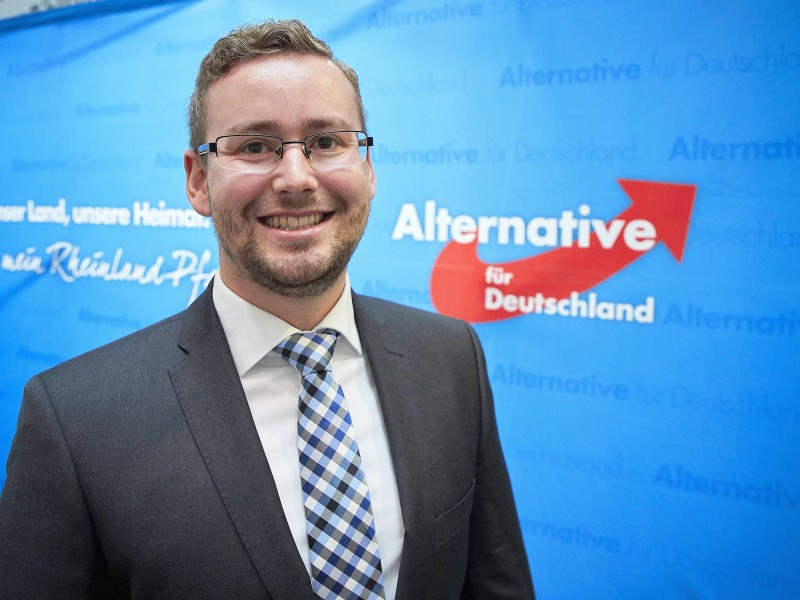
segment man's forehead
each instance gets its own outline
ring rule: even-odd
[[[290,53],[278,53],[249,58],[237,62],[223,75],[209,86],[209,92],[231,82],[241,85],[249,84],[263,86],[310,85],[321,88],[340,87],[355,90],[352,83],[338,65],[329,59],[318,55]]]
[[[340,67],[329,58],[320,55],[285,51],[256,56],[238,61],[229,68],[215,83],[233,78],[238,79],[237,75],[244,71],[255,75],[262,71],[270,73],[275,78],[270,83],[279,84],[303,80],[307,73],[313,71],[316,76],[315,81],[321,85],[329,85],[332,81],[353,87]]]
[[[362,118],[357,94],[353,85],[338,65],[323,56],[291,53],[280,53],[243,60],[209,87],[206,102],[207,122],[217,131],[208,131],[214,135],[255,132],[268,133],[298,135],[297,130],[312,133],[316,131],[336,129],[360,129]],[[276,102],[267,101],[273,94]]]

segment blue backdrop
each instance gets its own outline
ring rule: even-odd
[[[473,319],[486,348],[499,422],[537,591],[541,598],[800,598],[800,435],[800,306],[800,228],[792,215],[800,197],[800,5],[792,0],[633,1],[629,0],[491,0],[294,2],[236,1],[100,2],[0,22],[0,332],[0,457],[9,450],[25,381],[45,368],[178,311],[204,286],[217,265],[213,231],[185,202],[181,155],[187,141],[185,111],[197,66],[213,41],[239,24],[269,17],[300,17],[361,75],[378,185],[370,226],[349,270],[356,291]]]

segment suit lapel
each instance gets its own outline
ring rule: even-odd
[[[397,591],[397,599],[423,597],[424,583],[418,574],[426,572],[425,557],[429,555],[436,540],[428,516],[432,514],[431,498],[426,492],[429,487],[427,465],[431,464],[427,456],[427,447],[420,433],[425,431],[423,397],[409,365],[408,357],[411,350],[404,332],[373,309],[372,302],[353,293],[353,303],[360,339],[375,382],[383,415],[397,483],[405,532]]]
[[[221,325],[214,306],[210,286],[203,296],[188,309],[186,322],[178,343],[186,354],[185,362],[169,371],[172,383],[195,441],[243,544],[269,593],[275,598],[313,599],[308,574],[298,553],[281,505],[279,495],[256,429]]]

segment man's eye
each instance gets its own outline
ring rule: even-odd
[[[263,142],[255,141],[251,141],[244,145],[241,151],[247,154],[258,154],[266,152],[267,148]]]
[[[317,149],[324,151],[336,150],[339,146],[338,140],[332,136],[323,136],[318,138],[314,141],[313,146]]]

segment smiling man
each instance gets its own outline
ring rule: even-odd
[[[183,313],[33,377],[26,389],[0,504],[0,589],[10,598],[187,598],[384,599],[533,598],[533,589],[495,421],[481,345],[469,324],[356,294],[349,289],[346,267],[365,229],[376,184],[357,76],[299,21],[268,22],[239,29],[219,41],[202,62],[190,108],[191,149],[185,152],[186,192],[196,212],[212,216],[220,250],[219,273],[206,292]]]
[[[220,247],[220,277],[236,295],[300,328],[310,329],[317,325],[343,292],[346,265],[363,234],[375,189],[375,176],[370,162],[364,159],[368,150],[366,134],[358,135],[365,126],[356,91],[339,66],[322,55],[288,52],[241,60],[209,86],[201,102],[205,113],[205,136],[216,141],[201,144],[203,155],[190,151],[186,153],[187,193],[196,211],[213,218]],[[207,150],[214,143],[214,154]]]

